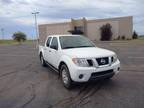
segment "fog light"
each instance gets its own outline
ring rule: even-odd
[[[83,74],[80,74],[79,77],[79,79],[82,79],[83,78]]]

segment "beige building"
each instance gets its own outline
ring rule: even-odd
[[[111,18],[105,19],[87,20],[86,18],[80,19],[71,19],[71,21],[69,22],[58,23],[48,24],[42,24],[38,26],[39,28],[39,33],[40,41],[43,42],[45,40],[46,36],[55,34],[72,34],[68,31],[78,30],[82,31],[84,35],[91,39],[92,40],[100,40],[101,35],[100,34],[100,28],[104,25],[108,23],[111,24],[112,28],[112,30],[113,34],[112,39],[117,39],[119,35],[120,36],[125,36],[127,40],[132,38],[133,26],[133,17],[131,16],[127,16],[129,17],[123,17]]]

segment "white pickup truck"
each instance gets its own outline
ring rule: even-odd
[[[94,43],[92,42],[87,38],[83,36],[79,35],[51,35],[47,37],[47,38],[44,46],[39,46],[39,55],[42,66],[46,66],[48,65],[54,69],[58,72],[61,78],[63,83],[66,88],[70,88],[72,86],[73,82],[86,82],[90,80],[105,79],[113,77],[113,75],[117,74],[119,72],[120,66],[120,62],[115,53],[111,51],[104,49],[96,47]]]

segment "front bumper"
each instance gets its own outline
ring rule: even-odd
[[[90,80],[94,80],[101,79],[105,78],[110,77],[118,73],[120,68],[120,62],[118,59],[117,61],[109,66],[102,67],[96,68],[98,67],[85,67],[71,66],[70,70],[68,71],[70,71],[71,79],[76,82],[86,82]]]

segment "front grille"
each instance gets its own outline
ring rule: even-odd
[[[91,77],[94,77],[92,78],[96,77],[108,75],[113,73],[113,69],[109,70],[100,72],[96,72],[91,74]]]
[[[96,60],[99,66],[104,65],[110,64],[109,63],[109,58],[108,57],[104,57],[102,58],[96,58]]]

